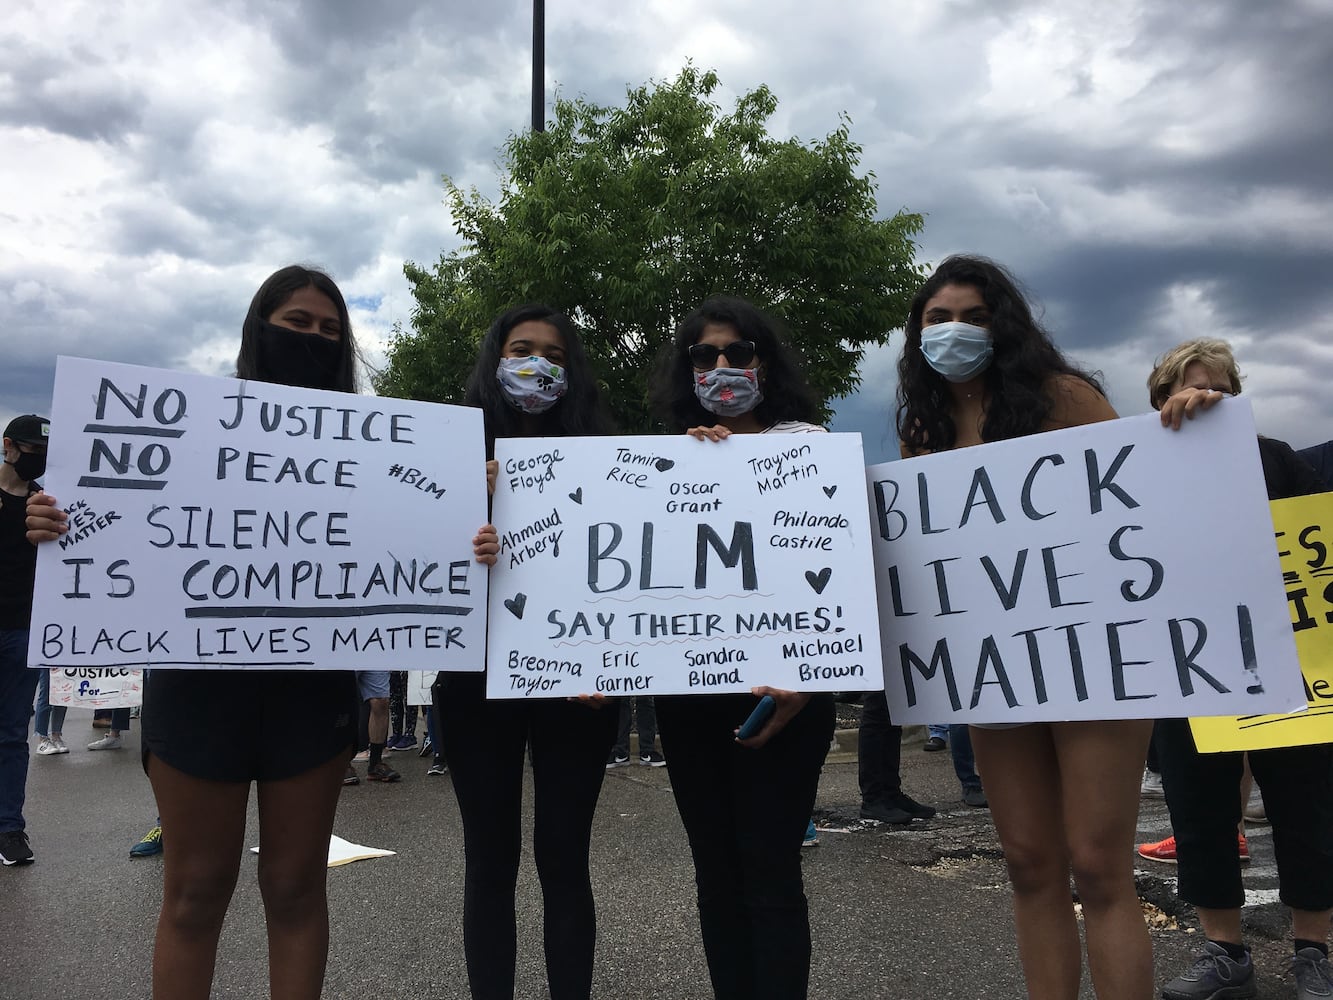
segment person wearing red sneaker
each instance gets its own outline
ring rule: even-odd
[[[1138,845],[1137,853],[1144,859],[1173,864],[1177,863],[1177,849],[1175,836],[1173,835],[1157,842],[1145,843]],[[1241,864],[1250,862],[1250,854],[1244,833],[1238,833],[1238,857]]]
[[[1178,866],[1178,896],[1194,906],[1208,941],[1188,970],[1162,988],[1164,1000],[1255,997],[1254,968],[1241,934],[1241,907],[1245,899],[1240,868],[1248,853],[1243,835],[1235,840],[1244,805],[1240,792],[1245,752],[1198,753],[1187,719],[1159,720],[1153,734],[1174,837],[1158,845],[1142,845],[1165,861],[1170,852]],[[1291,970],[1301,1000],[1333,996],[1333,972],[1329,967],[1327,938],[1333,909],[1333,745],[1318,744],[1248,751],[1249,765],[1262,792],[1272,830],[1282,903],[1291,908],[1294,949]],[[1152,405],[1161,411],[1162,424],[1173,429],[1241,391],[1241,375],[1227,342],[1202,338],[1179,344],[1159,360],[1148,381]],[[1322,491],[1318,475],[1283,442],[1259,437],[1259,450],[1270,500]]]

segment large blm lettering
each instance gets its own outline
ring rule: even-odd
[[[757,590],[759,586],[754,551],[753,527],[750,522],[737,521],[732,523],[729,540],[725,541],[717,529],[707,523],[698,523],[696,530],[695,557],[693,567],[693,590],[705,590],[709,585],[709,566],[716,559],[726,569],[740,569],[741,587],[747,591]],[[622,590],[635,582],[635,564],[615,554],[625,537],[624,529],[615,522],[597,522],[588,527],[587,583],[590,590],[598,594]],[[654,559],[658,554],[654,546],[654,524],[641,522],[638,551],[638,587],[640,591],[685,589],[686,583],[653,583]]]

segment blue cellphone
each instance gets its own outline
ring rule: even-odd
[[[742,740],[748,739],[758,734],[765,724],[774,713],[776,708],[776,703],[772,696],[766,694],[759,701],[755,708],[737,732],[737,739]]]

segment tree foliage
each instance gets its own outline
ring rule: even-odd
[[[429,269],[410,262],[404,266],[416,300],[410,331],[398,330],[375,386],[382,394],[458,402],[481,334],[501,311],[521,302],[541,301],[568,313],[579,326],[620,427],[630,433],[654,429],[645,402],[647,376],[678,321],[713,292],[743,295],[781,319],[808,363],[808,377],[824,401],[845,395],[858,386],[857,368],[866,345],[882,343],[904,320],[909,299],[923,277],[914,263],[911,236],[921,229],[921,216],[903,213],[877,219],[874,176],[857,174],[861,148],[851,140],[846,116],[822,142],[772,138],[766,129],[778,101],[765,85],[741,96],[729,115],[710,101],[718,76],[688,66],[673,80],[629,89],[624,107],[604,107],[580,100],[557,99],[547,132],[515,134],[505,144],[501,195],[494,203],[445,179],[446,198],[463,244]]]

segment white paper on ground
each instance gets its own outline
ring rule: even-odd
[[[328,868],[337,867],[357,861],[382,857],[392,856],[397,853],[391,850],[375,848],[354,844],[333,834],[330,839],[328,858]],[[251,849],[252,853],[258,854],[260,849],[257,845]]]

